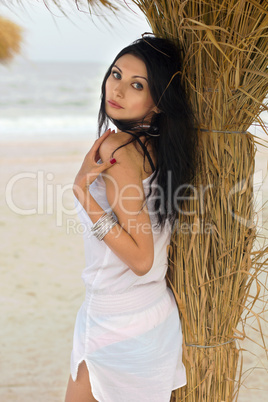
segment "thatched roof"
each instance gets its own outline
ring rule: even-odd
[[[22,39],[22,28],[16,24],[9,20],[0,16],[0,62],[4,62],[10,60],[15,54],[20,52],[20,48]]]

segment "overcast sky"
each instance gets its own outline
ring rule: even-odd
[[[88,13],[84,12],[78,11],[73,0],[74,6],[68,7],[68,1],[62,1],[62,4],[66,4],[65,10],[69,10],[70,20],[63,16],[60,11],[51,5],[52,14],[49,12],[42,0],[21,0],[24,6],[18,5],[10,10],[4,4],[10,2],[0,1],[0,15],[5,16],[22,26],[24,30],[24,35],[23,56],[28,59],[32,60],[63,61],[95,61],[106,62],[111,60],[116,54],[120,50],[134,40],[139,38],[143,32],[152,32],[143,14],[129,1],[128,3],[131,10],[127,9],[120,13],[121,17],[117,19],[114,15],[103,7],[92,18]],[[110,25],[104,19],[99,17],[102,14],[108,18]],[[52,4],[52,1],[45,0],[48,4]]]

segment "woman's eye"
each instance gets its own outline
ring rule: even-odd
[[[143,85],[140,83],[137,82],[133,84],[133,87],[138,90],[139,90],[143,89]]]
[[[112,74],[114,78],[119,79],[121,78],[121,74],[120,73],[116,71],[112,71]]]

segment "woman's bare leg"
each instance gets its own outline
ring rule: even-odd
[[[73,381],[71,376],[70,376],[68,384],[65,398],[65,402],[99,402],[92,396],[91,385],[89,379],[89,375],[87,367],[84,360],[79,366],[78,371],[77,378],[75,382]]]

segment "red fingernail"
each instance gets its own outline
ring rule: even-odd
[[[111,165],[112,164],[116,163],[116,159],[114,158],[113,157],[110,161]]]

